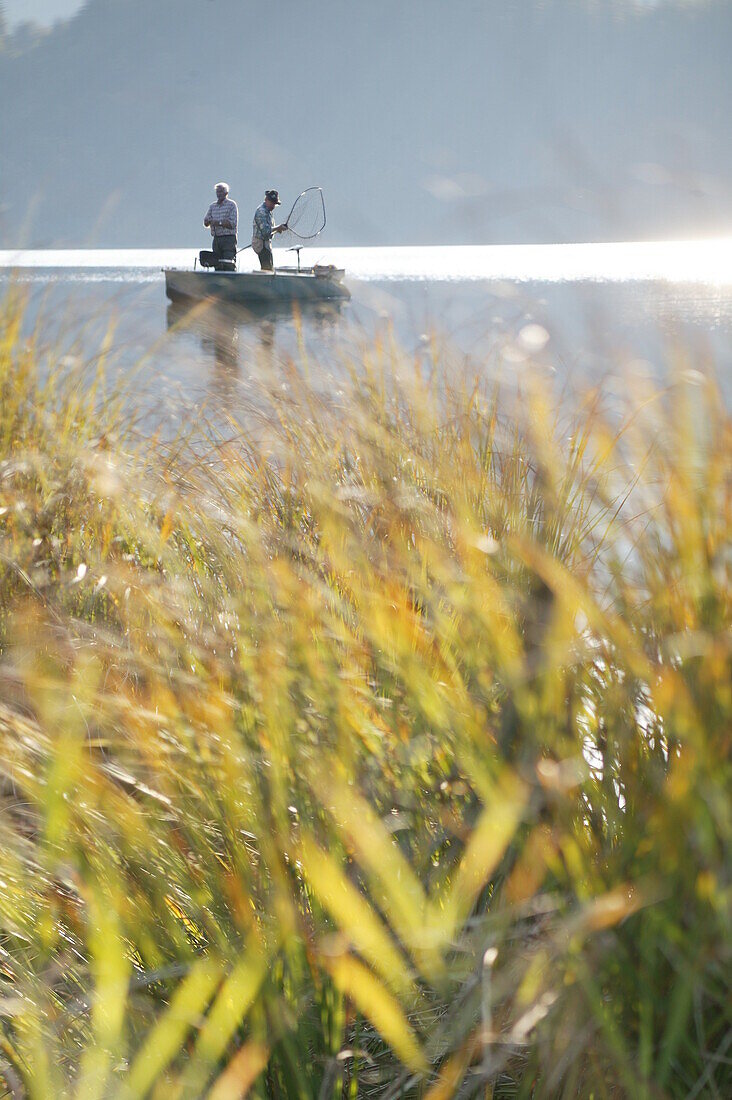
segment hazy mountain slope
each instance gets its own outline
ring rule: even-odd
[[[10,26],[29,20],[45,25],[49,25],[59,19],[67,18],[76,13],[83,5],[83,0],[0,0],[0,15],[3,15]]]
[[[271,0],[266,8],[245,0],[93,0],[85,10],[20,57],[0,56],[0,244],[173,245],[196,241],[214,181],[226,177],[247,218],[265,186],[278,186],[288,197],[315,181],[326,188],[331,243],[400,243],[653,237],[732,230],[732,150],[728,137],[732,100],[729,55],[732,44],[732,4],[659,7],[643,16],[570,0],[507,5],[500,0],[368,0]]]

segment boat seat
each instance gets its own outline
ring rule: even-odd
[[[213,251],[207,250],[201,250],[199,253],[199,262],[201,267],[206,268],[212,268],[218,271],[236,271],[236,261],[224,260],[216,260]]]

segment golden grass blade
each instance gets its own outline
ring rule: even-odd
[[[93,896],[90,900],[90,946],[92,954],[92,975],[94,979],[91,1019],[94,1040],[85,1052],[81,1065],[81,1076],[77,1092],[78,1100],[97,1100],[104,1095],[114,1057],[124,1048],[122,1042],[126,1015],[128,990],[131,967],[127,948],[121,936],[116,906],[107,899]]]
[[[344,956],[325,962],[335,984],[373,1024],[403,1062],[415,1072],[427,1072],[428,1064],[415,1035],[397,1002],[389,992],[367,968],[352,957]]]
[[[456,1094],[464,1080],[466,1072],[472,1061],[481,1048],[480,1036],[472,1033],[463,1044],[446,1062],[440,1071],[438,1079],[425,1095],[425,1100],[451,1100]]]
[[[269,1057],[269,1049],[260,1043],[250,1039],[234,1057],[224,1071],[220,1074],[208,1095],[207,1100],[244,1100],[250,1089],[267,1065]]]
[[[125,1085],[125,1095],[135,1100],[140,1100],[147,1095],[159,1076],[180,1052],[191,1028],[199,1025],[204,1012],[220,980],[221,972],[219,965],[209,959],[202,959],[192,965],[191,970],[176,988],[167,1010],[148,1034],[130,1069]]]
[[[241,1025],[257,996],[268,971],[269,959],[261,944],[252,937],[244,950],[243,956],[223,983],[202,1025],[187,1069],[181,1077],[181,1095],[186,1096],[200,1095],[211,1069],[224,1054],[233,1036]]]
[[[440,942],[446,944],[452,942],[507,848],[523,816],[530,790],[514,775],[506,772],[495,788],[492,803],[484,809],[468,840],[466,847],[446,894],[433,900],[431,906],[431,917]]]
[[[427,907],[426,895],[417,877],[384,825],[377,817],[367,802],[352,789],[337,780],[326,777],[321,774],[320,781],[324,799],[333,811],[349,845],[368,878],[369,884],[387,919],[411,954],[419,970],[428,981],[435,981],[444,974],[444,964],[425,922]]]
[[[404,959],[392,941],[384,924],[363,895],[346,877],[334,858],[325,853],[310,838],[304,837],[299,851],[305,876],[318,900],[350,942],[393,991],[403,997],[415,995],[414,984]]]

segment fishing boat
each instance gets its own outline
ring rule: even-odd
[[[173,302],[213,300],[222,305],[248,306],[277,305],[323,301],[342,302],[350,299],[350,293],[343,283],[345,271],[332,265],[317,264],[309,267],[301,267],[302,248],[317,238],[326,225],[325,201],[321,187],[309,187],[297,197],[285,222],[276,229],[278,243],[297,255],[297,267],[281,266],[272,271],[238,272],[236,258],[225,260],[206,250],[201,251],[191,270],[164,268],[167,297]],[[277,192],[267,192],[265,197],[277,196]]]
[[[277,242],[297,254],[297,267],[281,266],[272,271],[237,271],[236,257],[224,259],[212,251],[201,250],[191,270],[164,268],[167,297],[173,302],[187,302],[209,299],[222,305],[249,306],[286,305],[290,303],[341,302],[350,300],[350,293],[343,283],[345,271],[332,265],[300,266],[302,248],[317,238],[326,225],[325,201],[321,187],[309,187],[297,197],[285,222],[276,228]],[[266,198],[277,197],[277,192],[266,192]]]
[[[343,282],[345,271],[330,265],[315,265],[311,267],[281,267],[273,272],[259,271],[241,272],[234,270],[225,271],[202,268],[190,270],[164,268],[167,297],[173,301],[212,299],[225,304],[246,305],[252,303],[310,302],[319,300],[344,301],[350,299],[350,293]]]

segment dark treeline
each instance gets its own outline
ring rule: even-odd
[[[6,35],[0,58],[0,246],[181,246],[195,241],[215,180],[226,177],[247,218],[266,186],[278,186],[286,200],[311,183],[327,189],[330,243],[449,243],[648,238],[716,233],[732,230],[732,146],[728,139],[732,102],[729,57],[732,40],[732,6],[722,1],[696,4],[591,4],[574,0],[531,0],[510,6],[499,0],[371,0],[364,4],[335,0],[273,0],[266,6],[246,0],[92,0],[77,17],[18,49]]]

